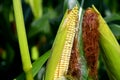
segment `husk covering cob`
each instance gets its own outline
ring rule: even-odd
[[[69,63],[71,54],[74,40],[77,28],[78,16],[78,8],[76,5],[73,9],[68,11],[69,10],[67,10],[65,15],[60,26],[54,42],[52,49],[52,53],[50,59],[49,59],[46,71],[45,80],[53,80],[60,79],[67,75],[68,73],[69,75],[68,71],[68,67],[70,70]],[[71,72],[70,73],[71,75]]]
[[[101,15],[95,7],[94,8],[94,5],[92,9],[94,10],[94,12],[98,14],[99,26],[99,30],[100,36],[99,40],[101,47],[103,51],[102,55],[103,59],[104,62],[108,73],[110,79],[113,80],[120,80],[120,72],[119,74],[120,70],[120,50],[119,45],[115,37],[109,28],[105,21],[102,17]]]

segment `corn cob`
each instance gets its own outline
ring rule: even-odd
[[[99,41],[104,53],[102,53],[103,60],[105,64],[108,74],[109,78],[112,80],[120,80],[120,72],[119,74],[120,70],[120,50],[119,45],[115,37],[104,20],[101,15],[95,7],[93,6],[92,10],[93,8],[94,12],[98,14],[99,25],[99,29],[100,37]]]
[[[76,5],[71,11],[67,11],[63,19],[57,34],[52,48],[52,53],[51,57],[48,62],[46,72],[45,80],[55,80],[60,78],[67,74],[69,63],[71,52],[72,48],[75,35],[77,29],[76,25],[77,27],[78,15],[78,8]]]

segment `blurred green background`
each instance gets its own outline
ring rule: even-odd
[[[66,4],[67,0],[33,0],[33,2],[31,2],[28,0],[21,0],[22,2],[23,13],[24,17],[26,32],[28,40],[29,49],[32,62],[33,62],[38,59],[38,57],[42,55],[47,51],[51,49],[56,33],[62,18],[66,9],[65,5],[66,6],[68,6],[72,5],[67,3]],[[0,78],[4,80],[12,80],[23,72],[22,67],[22,65],[20,53],[18,41],[14,16],[12,0],[0,0]],[[100,11],[102,15],[109,25],[110,28],[113,32],[119,43],[120,43],[120,5],[119,7],[120,0],[85,0],[83,8],[85,9],[92,6],[90,5],[94,4],[99,11]],[[102,80],[108,80],[107,74],[101,59],[100,57],[99,79]],[[37,76],[36,74],[36,80],[42,80],[38,77],[41,75],[39,72]],[[82,0],[78,0],[80,4],[81,1]]]

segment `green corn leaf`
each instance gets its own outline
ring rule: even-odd
[[[120,15],[118,14],[113,14],[110,16],[108,16],[104,18],[106,22],[109,22],[119,20],[120,22]]]
[[[39,59],[35,61],[32,65],[33,65],[32,69],[33,77],[35,77],[35,76],[39,71],[42,67],[49,57],[51,53],[51,51],[47,51],[49,52],[44,53],[42,56],[38,58]],[[23,73],[19,75],[16,79],[17,80],[25,80],[25,73]]]
[[[120,25],[114,24],[110,24],[109,26],[111,30],[115,36],[119,41],[120,38]]]
[[[50,27],[48,19],[48,13],[47,15],[43,15],[40,19],[38,19],[33,22],[32,23],[30,29],[29,28],[28,38],[31,38],[42,32],[42,33],[49,34],[50,34],[51,30],[50,32]]]
[[[30,6],[32,11],[35,18],[36,19],[40,18],[41,17],[42,17],[43,8],[42,7],[42,0],[26,0],[26,1]]]

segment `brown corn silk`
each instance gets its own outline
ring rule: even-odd
[[[98,41],[99,35],[98,28],[99,24],[98,19],[98,14],[94,12],[95,11],[91,9],[93,8],[88,8],[85,12],[83,17],[82,30],[83,45],[85,54],[85,58],[86,58],[89,71],[89,75],[92,79],[96,80],[98,79],[97,76],[97,72],[98,74],[97,70],[97,66],[99,51],[99,46]]]
[[[73,45],[71,54],[70,59],[68,71],[68,73],[66,73],[74,78],[74,80],[80,80],[80,74],[81,76],[80,67],[80,58],[78,44],[78,37],[76,33],[76,36],[75,36]]]

